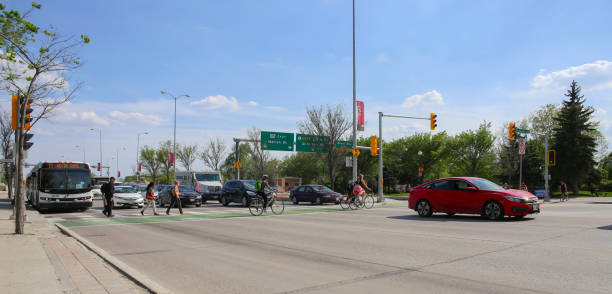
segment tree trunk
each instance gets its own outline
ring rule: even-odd
[[[571,185],[573,193],[574,196],[578,196],[579,194],[579,187],[578,183],[571,183]]]

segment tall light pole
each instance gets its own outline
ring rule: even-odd
[[[99,142],[100,148],[99,146],[100,154],[100,166],[102,163],[103,158],[102,155],[102,136],[101,129],[99,128],[97,129],[99,132]],[[102,176],[102,169],[100,169],[100,176]],[[93,128],[92,128],[89,130],[93,131],[97,130]]]
[[[83,154],[83,160],[84,164],[86,162],[85,151],[85,146],[75,145],[75,148],[82,148]]]
[[[173,180],[176,181],[176,107],[178,98],[185,97],[190,99],[190,95],[186,94],[175,96],[168,92],[162,90],[160,94],[171,96],[174,100],[174,130],[173,151]]]
[[[141,181],[140,180],[139,175],[140,177],[140,171],[139,154],[139,139],[140,135],[147,135],[150,133],[146,132],[142,132],[144,133],[138,133],[137,136],[137,167],[136,165],[137,172],[137,182]]]
[[[356,98],[356,57],[355,34],[355,0],[353,0],[353,99],[352,103],[353,111],[353,148],[357,148],[357,121]],[[357,181],[357,173],[358,169],[357,164],[358,162],[357,157],[353,156],[353,166],[352,175],[353,181]]]
[[[116,155],[116,159],[117,179],[118,181],[120,176],[119,165],[119,151],[122,150],[126,150],[126,148],[124,147],[120,147],[122,148],[117,148]]]

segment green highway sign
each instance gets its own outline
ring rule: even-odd
[[[515,131],[519,133],[523,133],[528,134],[530,133],[530,130],[526,129],[515,128]]]
[[[327,137],[311,135],[303,134],[296,134],[296,152],[318,152],[323,153],[328,151],[326,146],[328,143],[328,139]]]
[[[264,150],[287,151],[294,151],[294,134],[292,133],[270,132],[262,131],[260,136],[261,144],[261,148]]]
[[[337,141],[336,145],[336,149],[354,149],[353,147],[353,143],[350,141]]]

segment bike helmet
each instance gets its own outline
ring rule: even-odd
[[[262,179],[268,179],[268,175],[264,175],[263,174]]]

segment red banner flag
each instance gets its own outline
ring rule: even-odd
[[[118,172],[118,177],[119,179],[121,174],[119,170]]]
[[[102,163],[98,162],[97,167],[97,171],[101,171],[101,164]]]
[[[141,172],[142,170],[142,165],[140,162],[138,165],[138,171]]]
[[[168,161],[169,165],[173,165],[174,161],[174,153],[170,152],[169,152],[169,159]]]
[[[364,103],[361,101],[356,101],[357,105],[358,116],[357,127],[358,131],[364,131],[364,121],[365,123],[364,114]]]

